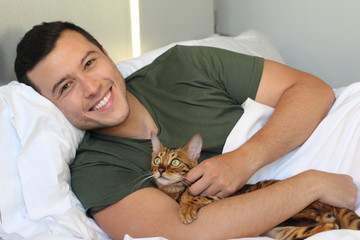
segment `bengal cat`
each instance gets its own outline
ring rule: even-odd
[[[180,215],[181,221],[185,224],[190,224],[197,218],[197,214],[200,208],[205,206],[210,203],[222,199],[215,196],[193,196],[188,191],[188,183],[185,178],[189,170],[197,165],[197,159],[199,158],[202,146],[202,139],[199,134],[195,135],[184,148],[172,148],[164,147],[156,134],[152,134],[152,143],[153,149],[151,165],[151,169],[152,175],[159,189],[163,191],[178,202],[180,206]],[[281,240],[301,240],[323,231],[334,229],[349,229],[360,230],[360,218],[355,212],[348,209],[333,207],[323,203],[315,201],[299,213],[265,233],[264,235],[273,238]],[[259,182],[253,185],[246,185],[233,195],[250,192],[270,185],[278,181],[276,180],[268,180]]]

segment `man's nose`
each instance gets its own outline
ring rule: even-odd
[[[92,78],[84,76],[81,79],[81,83],[83,94],[85,98],[90,98],[97,95],[99,92],[101,88],[101,85],[99,80],[95,78]]]

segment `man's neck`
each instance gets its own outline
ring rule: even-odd
[[[130,108],[130,112],[128,118],[121,124],[117,126],[109,128],[105,128],[94,130],[95,132],[107,135],[115,136],[124,138],[145,139],[150,139],[152,130],[156,134],[158,130],[157,126],[152,117],[144,105],[133,95],[129,92],[127,92],[127,98]]]

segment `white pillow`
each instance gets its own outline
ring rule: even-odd
[[[150,63],[157,57],[170,48],[176,45],[199,45],[215,47],[221,48],[233,51],[251,55],[258,56],[275,61],[282,63],[285,63],[283,59],[278,51],[267,35],[254,30],[248,30],[235,37],[228,37],[216,35],[208,38],[196,40],[184,41],[170,44],[164,47],[146,53],[139,57],[117,63],[117,67],[125,78],[140,68]]]
[[[76,236],[82,236],[87,239],[100,239],[101,233],[93,221],[87,218],[81,205],[69,188],[70,173],[68,165],[73,158],[77,147],[84,134],[81,130],[75,128],[52,103],[27,86],[14,81],[6,86],[0,87],[0,130],[1,134],[0,145],[2,157],[0,159],[0,178],[2,194],[0,201],[1,218],[0,239],[14,238],[23,239],[38,239],[42,238],[55,239],[71,239]]]
[[[100,229],[92,219],[87,218],[81,205],[70,189],[70,173],[68,165],[74,157],[76,149],[83,136],[83,131],[77,129],[69,123],[59,110],[49,101],[41,96],[28,86],[15,82],[13,82],[5,86],[0,87],[0,151],[2,155],[0,159],[0,182],[2,187],[0,202],[0,239],[109,239]],[[236,37],[229,37],[215,36],[204,39],[175,43],[148,53],[136,58],[117,63],[117,67],[125,77],[140,68],[152,62],[156,57],[175,44],[190,45],[203,45],[224,48],[234,51],[260,56],[280,62],[284,61],[268,38],[264,35],[255,31],[248,31]]]

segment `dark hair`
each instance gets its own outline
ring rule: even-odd
[[[26,33],[19,43],[17,47],[17,54],[14,67],[15,71],[18,81],[26,84],[35,88],[35,87],[26,76],[29,71],[30,71],[45,57],[55,48],[56,43],[63,31],[67,30],[71,30],[75,31],[79,33],[83,36],[90,42],[94,44],[98,47],[103,51],[101,44],[90,34],[86,31],[80,27],[70,22],[65,22],[57,21],[55,22],[45,22],[41,24],[35,26],[30,30]]]

